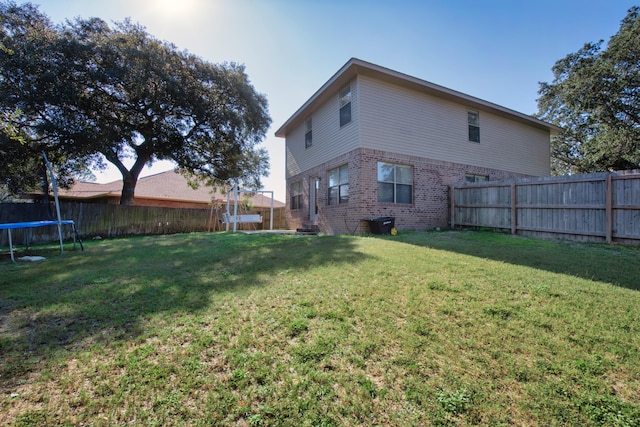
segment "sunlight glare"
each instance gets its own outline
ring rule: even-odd
[[[195,19],[198,13],[198,9],[205,5],[206,0],[154,0],[149,3],[149,7],[153,10],[155,14],[165,19],[174,19],[178,20],[189,19]]]

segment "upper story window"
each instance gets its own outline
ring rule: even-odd
[[[292,183],[290,187],[290,210],[297,210],[302,209],[303,191],[303,181],[297,181]]]
[[[340,103],[340,127],[341,127],[347,124],[351,121],[351,92],[350,83],[348,85],[342,88],[339,93]]]
[[[335,205],[345,203],[347,203],[349,199],[348,166],[349,165],[344,165],[342,166],[328,171],[328,205]]]
[[[401,165],[383,162],[378,162],[378,201],[387,203],[408,204],[412,204],[413,170],[413,166]]]
[[[465,175],[465,181],[471,183],[488,181],[489,177],[485,175],[471,174],[469,173]]]
[[[306,120],[305,127],[305,148],[308,148],[312,146],[312,120],[313,119],[309,118]]]
[[[479,116],[479,112],[474,112],[468,111],[468,127],[469,141],[480,143],[480,133]]]

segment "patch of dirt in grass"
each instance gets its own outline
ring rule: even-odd
[[[640,382],[619,372],[608,375],[612,394],[628,402],[638,402],[638,396],[640,396]]]
[[[21,309],[12,310],[10,309],[0,309],[0,336],[2,336],[6,339],[17,339],[22,336],[29,336],[33,321],[32,316],[27,310]]]
[[[34,384],[38,384],[39,373],[29,373],[18,378],[13,378],[13,381],[9,382],[2,381],[2,385],[0,392],[4,397],[0,400],[3,411],[6,411],[0,419],[0,424],[3,425],[7,419],[11,420],[15,420],[23,414],[29,413],[42,412],[46,410],[46,403],[41,390]],[[48,396],[50,400],[54,396]],[[7,400],[5,396],[9,397]]]

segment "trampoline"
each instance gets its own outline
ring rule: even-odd
[[[61,255],[64,251],[64,248],[62,238],[62,233],[61,229],[62,225],[71,225],[73,229],[74,250],[76,247],[76,242],[79,241],[82,248],[84,251],[82,241],[77,238],[78,234],[73,220],[62,220],[58,221],[54,220],[49,220],[45,221],[37,221],[13,223],[8,223],[0,224],[0,230],[7,230],[9,243],[11,260],[15,263],[13,244],[11,230],[14,229],[31,228],[56,225],[58,228],[60,239],[60,249]]]
[[[57,225],[60,248],[60,253],[63,254],[64,250],[62,232],[62,225],[71,225],[75,250],[76,244],[78,240],[83,251],[84,249],[83,245],[76,228],[73,220],[65,220],[61,219],[57,190],[56,179],[52,168],[44,152],[42,153],[51,178],[51,182],[53,189],[57,220],[28,221],[26,222],[4,223],[0,224],[0,230],[7,230],[10,250],[11,261],[15,263],[14,251],[11,230],[15,229],[32,228]]]

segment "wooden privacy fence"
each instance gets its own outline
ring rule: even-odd
[[[634,244],[640,244],[640,170],[626,171],[557,177],[529,178],[510,181],[485,182],[454,185],[450,187],[450,227],[467,226],[509,229],[512,234],[522,233],[546,236],[555,236],[576,240],[616,242]]]
[[[192,209],[137,206],[126,206],[107,204],[79,203],[60,203],[61,217],[74,220],[82,239],[97,236],[105,238],[135,235],[169,234],[205,231],[225,231],[225,225],[220,223],[225,206],[219,209]],[[55,214],[47,205],[38,203],[1,203],[0,208],[0,223],[6,223],[55,219]],[[54,226],[35,229],[21,229],[13,231],[13,239],[16,244],[36,244],[57,240],[57,228]],[[238,224],[238,229],[269,229],[270,215],[270,208],[253,208],[250,213],[261,215],[264,221],[260,224]],[[274,229],[286,228],[284,208],[273,208],[274,219],[273,224]],[[0,233],[0,247],[8,246],[7,233]],[[72,239],[71,230],[64,230],[66,239]]]

